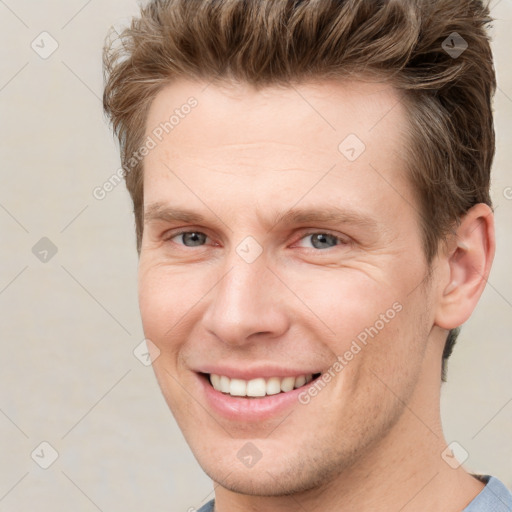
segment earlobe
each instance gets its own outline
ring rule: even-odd
[[[451,240],[450,248],[441,258],[441,264],[446,266],[448,278],[439,284],[441,292],[438,298],[435,321],[436,325],[447,330],[455,328],[463,324],[470,316],[475,308],[487,282],[495,252],[494,222],[493,213],[490,207],[481,203],[471,208],[462,219],[456,231]]]

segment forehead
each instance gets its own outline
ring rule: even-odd
[[[388,84],[356,81],[328,81],[255,90],[252,86],[245,84],[211,84],[180,80],[161,90],[152,103],[146,122],[146,136],[154,140],[155,146],[145,158],[144,194],[153,202],[166,202],[183,184],[176,181],[176,174],[186,177],[188,186],[221,205],[249,202],[256,196],[260,207],[285,197],[283,208],[296,199],[300,191],[310,188],[319,180],[323,182],[315,186],[315,194],[331,195],[333,200],[342,200],[362,208],[371,205],[370,197],[381,201],[385,198],[403,208],[404,197],[409,204],[413,199],[406,178],[404,148],[407,143],[407,115],[398,92]],[[233,193],[228,197],[221,192],[228,189]]]
[[[193,138],[202,138],[202,147],[232,144],[254,144],[263,139],[267,142],[273,140],[282,144],[296,145],[299,140],[304,150],[310,150],[334,147],[349,134],[354,134],[365,143],[371,143],[383,137],[390,143],[394,142],[404,134],[406,119],[399,92],[388,83],[331,80],[283,86],[271,86],[257,90],[249,84],[220,83],[216,84],[178,80],[162,89],[153,101],[146,120],[146,130],[149,135],[171,119],[171,126],[162,133],[163,139],[171,135],[176,145],[186,143]],[[186,106],[192,101],[197,105],[191,109]]]

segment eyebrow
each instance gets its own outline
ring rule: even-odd
[[[279,224],[287,225],[320,222],[318,223],[348,224],[355,225],[370,231],[376,231],[379,226],[379,222],[375,219],[367,215],[344,208],[329,206],[330,207],[300,208],[293,208],[285,212],[274,212],[263,224],[268,227],[270,231]],[[150,223],[156,221],[174,222],[178,221],[190,223],[201,223],[205,221],[206,217],[200,213],[192,210],[180,208],[176,208],[157,202],[149,205],[144,213],[144,224]]]
[[[191,210],[183,209],[179,209],[167,206],[160,202],[150,204],[144,212],[144,224],[156,221],[168,221],[166,222],[180,221],[193,223],[194,222],[202,222],[206,219],[204,216]]]
[[[272,228],[281,223],[285,225],[292,224],[297,224],[314,222],[340,224],[350,224],[355,225],[372,230],[376,230],[378,226],[377,220],[367,215],[347,209],[333,206],[328,207],[302,208],[293,208],[284,213],[278,213],[273,216]]]

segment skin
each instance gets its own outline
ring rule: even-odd
[[[292,510],[323,511],[461,511],[484,487],[461,467],[453,470],[440,456],[447,444],[443,436],[439,411],[442,351],[448,330],[467,321],[482,293],[494,253],[493,212],[485,205],[475,205],[462,220],[456,235],[440,246],[429,281],[418,217],[418,204],[402,157],[407,138],[407,114],[396,91],[387,85],[359,81],[311,83],[256,91],[247,85],[218,85],[179,80],[161,90],[153,102],[147,118],[147,135],[192,95],[199,103],[145,158],[144,190],[145,220],[139,266],[139,301],[145,335],[160,352],[152,364],[163,395],[201,467],[216,482],[216,512],[252,511],[277,512]],[[194,370],[205,364],[227,364],[243,368],[269,363],[294,368],[328,370],[355,338],[397,302],[403,309],[306,405],[297,403],[283,413],[263,421],[231,421],[210,410]],[[350,212],[345,221],[278,222],[275,217],[294,208],[319,208],[338,207]],[[155,205],[188,209],[204,215],[202,222],[173,221],[155,214]],[[350,134],[356,134],[367,148],[355,161],[349,161],[337,147]],[[254,238],[264,252],[249,264],[235,250],[248,235]],[[236,454],[249,441],[263,456],[252,468],[244,466]],[[195,238],[176,234],[181,229],[202,234]],[[358,215],[370,220],[366,223],[355,222]]]

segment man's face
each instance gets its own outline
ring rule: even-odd
[[[145,219],[139,270],[139,299],[145,335],[161,352],[152,364],[164,396],[199,463],[210,477],[230,489],[249,494],[276,495],[310,489],[365,460],[402,428],[405,404],[424,405],[426,374],[439,379],[439,367],[426,367],[425,351],[434,320],[430,287],[422,283],[427,270],[418,219],[417,200],[407,179],[403,157],[407,131],[406,112],[390,86],[353,82],[264,89],[258,93],[247,86],[229,88],[179,81],[161,91],[151,106],[146,133],[158,143],[145,159],[144,191]],[[156,128],[193,96],[198,104],[179,120],[164,138]],[[250,394],[272,393],[263,397],[240,397],[249,389]],[[184,211],[201,218],[172,215]]]

